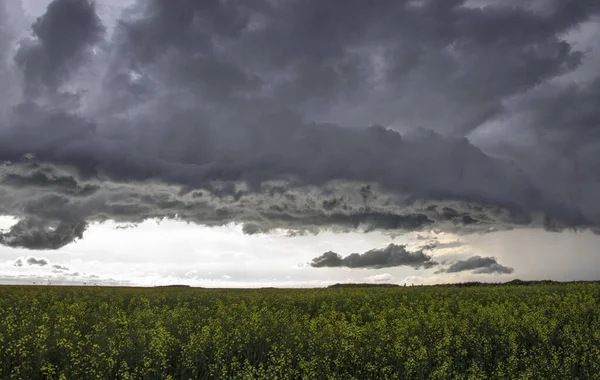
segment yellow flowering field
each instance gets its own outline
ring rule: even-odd
[[[180,288],[176,287],[150,288],[0,286],[0,379],[492,379],[600,379],[600,283],[549,284],[409,287],[343,287],[320,289],[261,289],[245,290]]]

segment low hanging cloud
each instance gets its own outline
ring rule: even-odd
[[[42,258],[30,257],[25,258],[20,258],[15,261],[13,265],[13,266],[18,267],[22,267],[25,265],[32,267],[30,266],[44,267],[48,265],[49,265],[49,263],[48,259]]]
[[[0,86],[7,89],[0,99],[0,214],[18,217],[19,223],[0,234],[0,244],[31,249],[56,249],[82,238],[89,223],[111,220],[132,225],[149,218],[174,218],[205,225],[243,224],[245,234],[267,233],[279,227],[300,233],[315,233],[322,230],[445,231],[461,234],[537,226],[554,232],[569,229],[600,230],[598,155],[600,144],[597,101],[600,70],[587,63],[589,52],[565,37],[585,24],[600,27],[600,2],[542,0],[529,7],[489,0],[483,8],[476,2],[383,0],[374,5],[356,1],[239,1],[139,0],[113,20],[102,20],[92,0],[54,0],[27,30],[10,20],[20,19],[15,0],[0,4]],[[577,73],[586,66],[586,80],[564,83],[560,79]]]
[[[54,225],[45,220],[39,220],[31,218],[19,221],[7,232],[0,232],[0,243],[10,247],[21,247],[40,250],[49,249],[56,249],[72,242],[76,239],[81,238],[86,226],[86,222],[79,220],[71,220],[73,221],[61,220]]]
[[[28,258],[27,259],[27,264],[31,266],[45,266],[49,264],[47,260],[42,258],[43,259],[38,259],[34,257],[30,257]]]
[[[460,260],[455,262],[447,268],[440,271],[440,272],[451,273],[456,273],[466,271],[470,271],[476,274],[509,274],[513,273],[514,269],[509,267],[504,266],[498,263],[496,258],[492,257],[473,256],[465,260]]]
[[[344,257],[332,251],[326,252],[320,256],[313,259],[310,265],[315,268],[338,267],[376,269],[403,266],[409,266],[415,269],[429,269],[439,264],[433,260],[431,256],[425,254],[421,251],[410,252],[406,250],[406,245],[401,245],[389,244],[386,248],[380,249],[372,249],[362,254],[354,253]]]

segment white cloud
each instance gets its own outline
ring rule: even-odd
[[[381,273],[383,274],[379,274],[371,276],[365,277],[365,281],[366,280],[370,282],[387,282],[392,281],[394,277],[391,274],[387,273]]]

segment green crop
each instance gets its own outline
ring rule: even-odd
[[[552,284],[463,287],[449,286],[424,287],[236,290],[175,288],[33,287],[0,287],[0,379],[450,379],[600,379],[600,283],[595,283]]]

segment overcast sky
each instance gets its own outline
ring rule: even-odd
[[[3,0],[0,9],[0,115],[0,283],[68,283],[146,285],[182,283],[200,286],[252,287],[263,286],[322,286],[340,282],[381,282],[423,284],[466,281],[504,281],[512,279],[600,280],[600,67],[600,2],[583,0],[405,0],[286,0],[282,1],[190,0]]]

